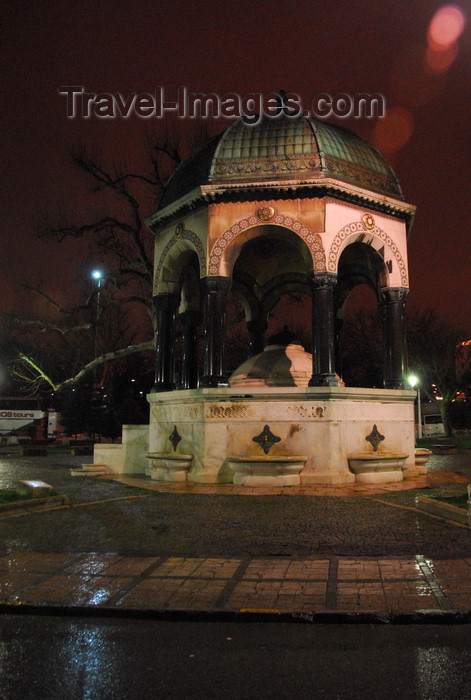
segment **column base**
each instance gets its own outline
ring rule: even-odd
[[[405,387],[405,383],[401,380],[386,380],[383,384],[385,389],[394,389],[403,390]]]
[[[340,382],[338,376],[335,374],[325,374],[321,375],[313,375],[310,380],[308,386],[312,387],[327,386],[339,386]]]
[[[224,376],[207,376],[202,378],[201,386],[205,388],[209,388],[228,387],[229,385],[228,378]]]
[[[152,389],[152,393],[168,392],[173,391],[177,388],[174,384],[162,382],[157,382],[153,385]]]

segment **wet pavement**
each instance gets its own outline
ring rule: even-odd
[[[417,495],[462,490],[471,479],[471,455],[431,456],[428,475],[416,480],[381,486],[315,487],[289,487],[263,490],[225,485],[163,484],[144,477],[88,478],[70,477],[70,469],[92,459],[74,456],[58,451],[42,457],[27,457],[3,450],[0,454],[0,487],[14,487],[18,478],[42,479],[69,498],[69,505],[47,511],[0,514],[0,604],[3,612],[60,610],[78,613],[166,617],[190,615],[235,618],[255,616],[323,621],[344,619],[389,621],[425,619],[471,621],[471,531],[466,527],[424,513],[416,508]]]

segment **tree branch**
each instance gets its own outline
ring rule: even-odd
[[[31,356],[21,353],[19,354],[19,358],[24,365],[36,372],[36,376],[30,377],[20,371],[19,367],[14,367],[13,372],[16,376],[31,384],[35,383],[39,380],[48,384],[52,390],[56,392],[65,387],[75,384],[92,372],[95,368],[113,360],[117,360],[130,355],[146,351],[151,351],[155,349],[154,340],[150,340],[115,351],[108,352],[96,358],[84,366],[74,376],[60,382],[55,382],[37,363]]]

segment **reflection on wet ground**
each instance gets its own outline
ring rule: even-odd
[[[227,485],[162,484],[143,477],[99,478],[73,478],[69,471],[85,459],[60,453],[36,458],[16,454],[0,457],[0,480],[10,486],[20,478],[41,478],[69,497],[70,505],[45,512],[2,516],[0,534],[0,601],[5,605],[140,611],[187,611],[237,613],[259,610],[288,614],[317,615],[331,613],[374,614],[384,616],[426,614],[469,614],[471,610],[471,535],[468,528],[424,514],[414,506],[417,493],[463,488],[471,474],[470,455],[432,456],[429,475],[410,482],[374,487],[359,487],[255,490]]]

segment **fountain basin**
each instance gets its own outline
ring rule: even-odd
[[[307,459],[307,456],[263,455],[258,456],[247,456],[243,457],[233,456],[228,458],[228,466],[234,472],[233,483],[237,485],[260,487],[267,486],[291,486],[300,484],[300,473]]]
[[[429,458],[432,454],[432,450],[425,448],[415,448],[415,464],[419,471],[419,474],[423,475],[427,474],[427,469],[426,465]]]
[[[350,469],[355,475],[355,481],[361,483],[372,484],[397,482],[403,480],[403,472],[406,460],[409,455],[406,453],[381,453],[362,453],[352,454],[347,457]]]
[[[191,466],[194,455],[174,453],[150,453],[146,455],[150,462],[150,475],[152,479],[163,481],[179,482],[186,481],[188,472]]]

